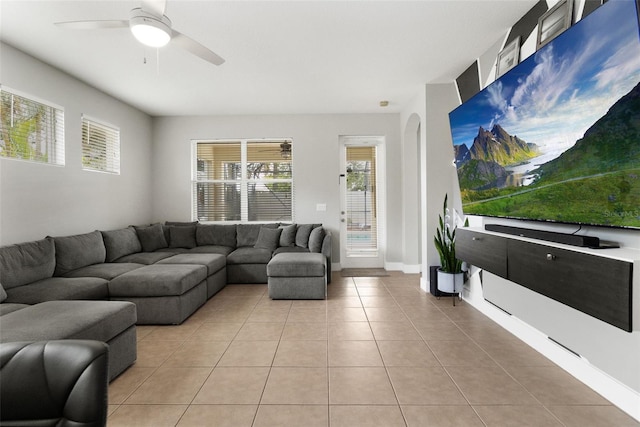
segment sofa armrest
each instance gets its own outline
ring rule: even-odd
[[[321,253],[326,257],[327,263],[326,269],[327,279],[327,283],[331,283],[332,254],[332,235],[330,231],[325,228],[325,236],[322,245]]]

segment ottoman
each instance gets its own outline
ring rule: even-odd
[[[207,298],[211,298],[226,285],[226,258],[224,255],[208,253],[185,253],[172,256],[157,262],[156,264],[187,264],[202,265],[207,267]]]
[[[201,265],[154,264],[137,269],[119,276],[109,282],[109,294],[111,300],[128,301],[135,303],[137,308],[138,324],[180,324],[207,301],[207,290],[206,281],[208,269]]]
[[[325,299],[327,282],[324,256],[319,253],[281,253],[274,256],[267,265],[268,287],[268,292],[271,299]]]
[[[1,320],[2,330],[0,337],[0,342],[31,341],[43,341],[67,339],[97,340],[109,344],[109,379],[112,380],[135,362],[137,356],[136,337],[136,306],[128,302],[102,301],[49,301],[33,305],[2,316]]]

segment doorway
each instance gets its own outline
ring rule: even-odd
[[[340,240],[341,268],[384,268],[384,259],[385,239],[383,226],[385,209],[384,202],[384,154],[385,142],[384,137],[340,136],[341,154],[341,183]]]

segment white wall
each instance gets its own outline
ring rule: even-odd
[[[414,97],[401,113],[402,147],[403,170],[402,181],[403,237],[404,241],[403,250],[403,269],[405,273],[417,273],[427,271],[426,275],[428,278],[428,271],[422,267],[422,254],[426,254],[426,241],[422,235],[424,206],[426,206],[426,189],[424,195],[422,190],[426,188],[426,170],[424,166],[426,161],[426,145],[424,127],[426,111],[425,110],[426,104],[423,91]],[[424,219],[426,225],[426,215]]]
[[[63,107],[65,112],[65,136],[66,166],[60,167],[0,158],[0,244],[4,245],[43,238],[48,235],[65,235],[117,228],[128,225],[149,222],[151,217],[150,179],[151,175],[151,117],[5,44],[0,44],[0,80],[2,85]],[[83,113],[120,127],[121,135],[121,176],[83,171],[81,167],[81,117]]]
[[[440,265],[439,257],[436,249],[432,242],[435,231],[438,225],[438,215],[441,214],[445,194],[448,194],[448,207],[457,209],[462,214],[459,188],[457,178],[456,168],[453,164],[454,157],[453,144],[449,124],[448,113],[459,105],[459,100],[454,82],[447,84],[426,84],[426,122],[425,126],[426,138],[426,164],[427,174],[426,193],[427,197],[426,210],[426,230],[422,231],[427,241],[427,250],[426,259],[429,266]]]
[[[154,220],[191,220],[191,141],[199,139],[224,139],[289,137],[293,139],[295,197],[295,221],[299,223],[322,223],[330,229],[334,236],[333,248],[334,262],[339,262],[339,221],[340,217],[339,166],[339,152],[338,136],[343,135],[380,135],[386,137],[387,203],[387,262],[396,263],[402,261],[402,194],[398,189],[402,184],[400,122],[398,114],[371,114],[367,115],[294,115],[163,117],[154,119],[153,174],[152,194]],[[326,204],[326,211],[316,211],[316,204]]]

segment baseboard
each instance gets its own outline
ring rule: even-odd
[[[414,265],[408,264],[404,264],[402,269],[403,273],[408,274],[417,274],[421,273],[421,265],[419,264],[412,264]]]
[[[384,265],[384,269],[388,271],[402,271],[403,269],[403,265],[402,263],[394,262],[385,262]]]
[[[384,269],[388,271],[400,271],[406,274],[418,274],[421,272],[421,268],[420,264],[410,265],[401,263],[389,262],[384,263]],[[332,271],[341,271],[342,267],[340,263],[332,263]]]
[[[426,293],[430,293],[430,283],[428,275],[424,275],[423,273],[420,278],[420,289]]]

